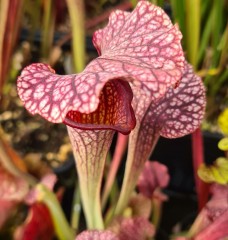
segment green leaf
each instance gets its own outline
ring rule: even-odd
[[[218,47],[221,37],[222,28],[223,22],[223,1],[220,1],[214,0],[213,8],[213,12],[212,29],[212,33],[213,31],[212,38],[213,57],[212,60],[212,67],[214,67],[218,66],[220,54],[220,50],[219,52]]]
[[[197,63],[198,66],[201,61],[202,61],[205,56],[206,51],[208,47],[209,42],[212,30],[212,26],[211,28],[213,17],[212,19],[213,15],[213,11],[211,11],[209,16],[206,22],[206,24],[203,30],[200,42],[199,50],[198,54]]]
[[[218,120],[218,122],[219,126],[224,134],[228,135],[228,108],[227,108],[219,115]]]
[[[192,67],[196,68],[197,59],[199,42],[200,30],[200,0],[185,0],[186,12],[186,32],[187,40],[186,38],[187,46],[186,44],[187,51],[187,55],[189,62],[194,66]]]
[[[201,179],[206,182],[211,183],[216,183],[225,185],[228,184],[228,159],[227,159],[223,157],[219,157],[212,166],[209,166],[209,167],[204,164],[200,166],[200,167],[198,170],[198,174]]]
[[[183,44],[185,45],[186,36],[185,19],[185,8],[184,1],[175,0],[171,0],[172,11],[173,15],[174,21],[178,23],[180,29],[183,35]]]
[[[71,22],[72,32],[72,46],[74,63],[74,67],[76,72],[80,72],[84,69],[85,65],[85,38],[84,13],[84,1],[82,0],[66,0],[67,5]]]
[[[219,149],[223,151],[228,151],[228,137],[221,139],[218,144]]]
[[[52,0],[48,0],[43,2],[44,4],[43,24],[42,38],[41,53],[43,58],[46,59],[48,58],[52,44],[53,40],[54,34],[55,18],[53,1]]]

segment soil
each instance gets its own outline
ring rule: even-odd
[[[3,99],[0,110],[0,126],[4,132],[4,136],[13,148],[13,149],[17,151],[27,165],[32,164],[38,165],[43,164],[54,168],[58,167],[64,163],[72,151],[67,133],[66,126],[63,124],[56,124],[50,123],[43,119],[37,115],[33,116],[27,112],[22,103],[18,97],[15,84],[10,84],[10,89],[7,94]],[[29,169],[31,169],[35,166],[28,166]]]

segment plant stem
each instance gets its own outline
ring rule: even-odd
[[[133,5],[129,2],[124,2],[122,3],[121,3],[112,8],[107,9],[109,10],[104,10],[101,14],[90,19],[86,20],[85,25],[85,29],[89,29],[94,27],[98,25],[107,20],[109,16],[111,13],[112,12],[118,9],[119,10],[125,11],[130,9],[132,6]],[[72,38],[72,34],[70,33],[68,34],[66,34],[63,38],[58,41],[57,41],[56,45],[60,47],[63,45]]]
[[[3,82],[3,70],[2,72],[3,66],[3,55],[4,45],[3,47],[5,33],[5,29],[7,21],[8,12],[8,8],[10,3],[7,1],[0,1],[0,23],[1,21],[0,30],[0,85],[2,88]]]
[[[85,40],[84,9],[84,1],[82,0],[66,0],[67,5],[71,22],[72,32],[72,47],[73,51],[74,69],[77,73],[82,72],[85,66]],[[78,183],[80,184],[76,184],[73,203],[72,212],[71,224],[74,230],[78,229],[78,224],[81,210],[80,199],[82,197],[79,191],[81,187],[81,193],[83,187],[78,185],[83,185],[82,184]]]
[[[219,63],[220,55],[220,51],[218,48],[218,47],[220,40],[222,31],[223,17],[223,9],[224,5],[223,1],[220,1],[214,0],[213,7],[212,6],[213,12],[212,10],[213,15],[212,26],[212,33],[213,31],[212,38],[212,47],[213,51],[212,62],[212,67],[217,67]]]
[[[102,216],[100,201],[100,181],[98,180],[93,179],[89,180],[86,176],[81,176],[84,174],[80,174],[80,186],[81,196],[83,207],[84,212],[87,224],[87,228],[90,229],[104,229],[103,217]],[[75,157],[78,158],[78,155]],[[78,172],[80,171],[79,169]]]
[[[197,66],[198,54],[199,47],[200,27],[200,0],[185,0],[186,8],[187,9],[186,14],[186,20],[187,48],[187,55],[189,61],[193,66],[196,71]],[[197,175],[197,171],[199,167],[204,161],[203,141],[202,134],[199,127],[192,135],[192,149],[193,161],[196,189],[199,205],[199,210],[204,206],[208,198],[208,190],[206,184],[201,181]]]
[[[152,221],[151,221],[152,223],[155,227],[157,229],[159,225],[161,216],[161,212],[162,204],[161,200],[154,198],[152,200]]]
[[[199,64],[202,60],[203,58],[204,60],[205,55],[208,45],[212,30],[211,26],[213,18],[212,19],[213,14],[213,10],[212,10],[209,15],[206,23],[204,27],[204,30],[202,34],[200,43],[199,48],[198,56],[197,60],[198,66]]]
[[[53,5],[53,1],[51,0],[46,0],[48,1],[44,1],[44,9],[43,24],[42,43],[41,49],[42,57],[46,60],[48,58],[52,43],[53,40],[54,30],[55,15]]]
[[[73,148],[79,180],[80,189],[81,193],[81,199],[86,220],[88,229],[103,229],[104,227],[103,218],[101,209],[100,198],[101,183],[102,181],[105,162],[114,133],[114,131],[110,130],[82,130],[74,128],[68,127],[67,126],[69,135]]]
[[[182,0],[181,1],[177,0],[171,0],[172,11],[174,18],[175,22],[177,22],[184,37],[183,42],[184,47],[185,45],[185,20],[184,1]]]
[[[145,143],[145,146],[151,146],[146,148],[143,153],[143,157],[141,153],[139,158],[139,156],[137,152],[138,148],[138,141],[136,140],[140,131],[140,125],[139,123],[131,134],[130,138],[129,139],[128,150],[128,154],[125,168],[124,179],[122,185],[120,194],[114,214],[117,215],[121,215],[121,214],[126,207],[133,190],[135,187],[137,183],[138,178],[144,166],[145,162],[149,157],[155,146],[158,140],[160,135],[159,134],[155,132],[149,134],[153,134],[153,137],[151,137],[150,142]],[[134,149],[134,151],[131,150]]]
[[[71,221],[71,226],[75,231],[77,234],[78,227],[80,216],[81,211],[80,194],[80,190],[78,182],[76,185],[75,183],[75,188],[73,200],[73,204],[71,214],[72,212]]]
[[[194,66],[192,67],[196,68],[198,52],[199,39],[200,33],[200,0],[185,0],[186,8],[187,9],[186,14],[186,25],[187,47],[186,45],[187,51],[187,55],[189,62]]]
[[[194,173],[196,188],[196,193],[197,191],[199,210],[200,210],[203,208],[206,203],[208,199],[209,192],[208,185],[201,180],[198,175],[197,172],[200,165],[203,164],[204,160],[204,151],[202,134],[200,128],[199,128],[193,133],[192,134],[192,147],[193,161]]]
[[[77,73],[82,71],[84,69],[85,63],[85,36],[84,15],[84,1],[82,0],[66,0],[70,17],[71,21],[72,31],[72,36],[73,40],[72,43],[73,53],[74,65],[74,69]]]
[[[0,0],[0,102],[2,99],[2,93],[4,85],[9,73],[10,64],[12,59],[11,57],[14,49],[18,34],[19,28],[21,21],[20,21],[23,10],[24,2],[24,0],[14,0],[8,1]]]
[[[49,190],[48,188],[41,184],[38,184],[36,188],[38,192],[38,201],[45,203],[50,211],[54,225],[55,230],[57,235],[60,240],[71,240],[75,239],[75,238],[74,234],[67,221],[60,205],[54,193]]]
[[[102,198],[102,208],[104,207],[106,203],[114,181],[120,164],[121,160],[126,149],[127,148],[128,136],[118,133],[118,136],[115,151],[113,158],[110,165],[108,174],[106,175],[108,176],[106,181],[105,184],[103,193]]]

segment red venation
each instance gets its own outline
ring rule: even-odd
[[[182,36],[177,26],[173,25],[168,17],[162,9],[153,5],[146,1],[140,1],[132,13],[128,13],[121,11],[114,11],[110,16],[108,25],[103,29],[95,32],[93,41],[101,56],[88,64],[84,71],[78,74],[74,74],[61,76],[53,73],[55,72],[48,65],[42,64],[32,64],[24,69],[17,81],[18,93],[26,108],[33,114],[37,113],[49,121],[55,123],[59,123],[64,122],[75,127],[79,127],[84,129],[91,128],[91,124],[97,128],[110,128],[119,130],[123,132],[128,132],[132,124],[124,130],[126,123],[131,123],[132,111],[128,106],[129,97],[126,97],[128,91],[122,95],[123,91],[119,86],[116,87],[112,86],[112,90],[121,99],[118,99],[113,94],[115,105],[110,108],[107,103],[111,98],[103,88],[110,80],[117,79],[129,82],[135,95],[140,91],[143,95],[147,95],[151,101],[155,102],[166,94],[167,89],[173,86],[181,79],[184,69],[184,57],[180,41]],[[125,113],[125,116],[119,111],[118,104]],[[104,113],[109,115],[101,117]],[[85,127],[80,125],[86,123]],[[114,109],[118,111],[115,114]],[[119,82],[115,80],[115,84]]]
[[[133,97],[131,89],[128,83],[124,81],[120,80],[114,80],[107,82],[103,89],[100,96],[100,100],[97,110],[89,114],[81,113],[78,111],[69,111],[66,116],[64,123],[72,127],[83,129],[112,129],[116,130],[125,134],[129,133],[135,126],[136,122],[133,110],[131,106],[131,102]]]

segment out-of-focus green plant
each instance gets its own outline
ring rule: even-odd
[[[80,72],[84,69],[85,63],[85,26],[84,22],[85,18],[84,13],[84,4],[83,0],[75,0],[77,1],[71,0],[66,0],[67,4],[72,26],[72,48],[73,52],[74,68],[76,72]]]
[[[225,1],[207,0],[203,1],[199,0],[185,0],[181,1],[175,0],[171,0],[171,4],[173,20],[178,23],[183,35],[182,44],[188,60],[201,77],[207,89],[207,103],[206,120],[210,122],[215,121],[224,104],[228,99],[223,94],[227,94],[222,91],[222,86],[228,85],[228,82],[225,82],[227,78],[227,73],[226,65],[227,55],[228,31],[226,15],[226,5]],[[204,160],[203,141],[200,129],[192,134],[192,140],[193,162],[195,173],[196,189],[199,200],[199,208],[201,209],[207,201],[208,193],[206,185],[201,180],[196,173],[199,166],[203,164]]]
[[[206,182],[213,183],[213,182],[224,185],[228,184],[228,133],[228,108],[227,108],[219,115],[218,120],[218,124],[221,129],[221,130],[225,137],[220,140],[218,144],[218,148],[223,151],[224,151],[225,155],[225,157],[221,157],[217,158],[212,166],[207,166],[204,164],[199,168],[198,173],[201,178],[202,179]]]
[[[81,194],[81,200],[88,229],[97,229],[101,230],[106,227],[103,218],[103,214],[100,202],[100,195],[106,158],[115,130],[126,135],[133,129],[129,137],[128,154],[122,186],[117,203],[110,207],[112,219],[124,215],[141,171],[159,139],[160,135],[169,138],[179,137],[194,131],[202,119],[205,108],[205,89],[200,79],[193,73],[193,69],[185,60],[180,41],[181,33],[171,22],[163,10],[145,1],[140,1],[132,13],[120,11],[113,12],[110,16],[108,25],[104,28],[96,31],[93,37],[94,44],[100,56],[95,59],[81,72],[84,58],[84,52],[78,49],[84,37],[82,31],[83,26],[72,24],[73,46],[75,60],[75,67],[79,74],[71,74],[64,76],[55,75],[53,70],[45,64],[33,64],[25,68],[18,78],[17,84],[19,96],[24,103],[29,99],[36,101],[36,105],[26,105],[32,114],[34,110],[49,121],[57,123],[64,122],[67,126],[75,157]],[[68,0],[68,7],[72,20],[78,22],[83,15],[80,8],[82,1],[77,3]],[[159,203],[153,202],[157,210],[153,216],[153,222],[156,226],[159,222],[160,204],[164,198],[161,194]],[[156,186],[152,186],[151,191],[145,195],[151,199]],[[171,82],[179,82],[181,77],[181,84],[173,90]],[[44,117],[41,112],[49,106],[46,104],[52,104]],[[32,84],[37,84],[33,90],[27,92],[27,87],[33,88]],[[154,236],[154,230],[150,228],[149,236]],[[45,94],[50,102],[44,104]],[[158,51],[158,56],[154,57],[154,50]],[[154,171],[150,167],[148,175]],[[80,119],[76,119],[75,113],[79,115]],[[144,183],[140,185],[144,192]],[[75,12],[81,13],[74,17]],[[42,80],[29,81],[38,78]],[[140,236],[135,239],[145,239]],[[167,53],[168,59],[164,59]],[[160,175],[160,169],[156,175]],[[55,104],[56,99],[60,99]],[[161,182],[161,187],[165,185]],[[180,117],[183,112],[183,118]]]
[[[202,1],[198,0],[186,0],[180,1],[176,0],[172,0],[171,4],[174,21],[178,23],[182,33],[183,33],[183,46],[186,51],[187,58],[201,77],[203,78],[204,83],[207,88],[207,104],[208,108],[206,116],[208,120],[216,121],[218,114],[228,102],[227,92],[223,90],[228,87],[228,71],[227,67],[228,45],[227,5],[227,1],[206,0]]]
[[[10,67],[11,62],[11,58],[16,42],[20,25],[20,20],[22,12],[23,6],[23,0],[20,1],[16,0],[8,1],[0,0],[0,101],[2,97],[2,92],[4,84],[5,83],[8,76],[8,72]]]
[[[55,13],[54,2],[51,0],[46,0],[48,1],[43,1],[43,21],[42,26],[43,26],[41,50],[42,57],[47,59],[50,53],[51,46],[53,45],[54,32],[55,24]]]
[[[224,134],[228,136],[228,108],[227,108],[219,115],[218,120],[218,124]]]
[[[211,88],[210,80],[214,76],[222,76],[216,86],[213,85],[213,89],[209,94],[220,91],[220,87],[225,81],[227,75],[222,74],[225,66],[227,46],[226,45],[228,31],[225,29],[224,14],[219,15],[219,11],[222,10],[223,2],[218,3],[214,0],[213,10],[210,9],[210,1],[200,2],[200,0],[178,1],[173,0],[172,3],[173,16],[179,24],[184,36],[183,41],[184,48],[186,49],[188,60],[194,67],[205,79],[205,84]],[[37,0],[33,1],[33,5],[30,0],[25,0],[25,6],[24,11],[29,12],[31,16],[29,24],[29,40],[32,40],[37,29],[41,34],[40,50],[38,50],[38,57],[44,61],[50,63],[50,55],[52,54],[54,34],[56,27],[56,5],[54,1],[49,0],[45,1]],[[72,57],[74,64],[74,71],[80,72],[84,69],[85,63],[85,30],[86,24],[84,24],[83,0],[66,0],[71,25],[70,29],[72,38]],[[45,202],[49,207],[53,216],[57,235],[62,239],[67,236],[68,239],[74,238],[70,228],[65,220],[57,201],[48,191],[39,186],[38,189],[41,194],[41,201]],[[92,217],[92,223],[91,228],[96,225],[103,229],[103,223],[98,223],[99,216],[95,210],[93,214],[89,210],[87,215],[85,214],[88,219]],[[74,229],[78,229],[79,212],[73,212],[72,225]],[[4,12],[8,4],[1,0],[1,7],[0,11]],[[90,198],[88,205],[94,205],[97,211],[96,199]],[[163,6],[164,0],[151,0],[152,3]],[[122,211],[127,200],[124,200],[121,207],[119,207],[117,213]],[[75,206],[78,205],[78,193],[76,193]],[[213,24],[215,20],[218,20],[218,28]],[[100,0],[99,4],[104,4],[106,0]],[[132,0],[132,5],[136,4],[137,1]],[[210,11],[209,18],[205,15]],[[212,48],[212,55],[209,54]],[[0,54],[2,49],[0,45]],[[160,213],[156,213],[158,216]]]

